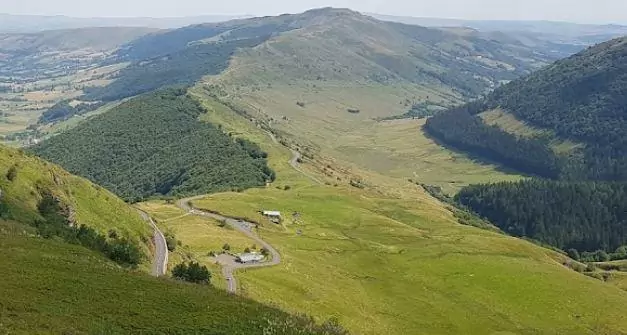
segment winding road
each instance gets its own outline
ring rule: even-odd
[[[236,279],[233,274],[235,270],[240,269],[265,267],[277,265],[281,263],[281,257],[278,251],[268,243],[261,239],[253,230],[256,224],[252,223],[197,209],[192,206],[191,201],[207,197],[203,195],[179,200],[176,203],[178,207],[193,215],[206,217],[222,221],[253,240],[258,244],[267,249],[271,255],[271,260],[261,263],[250,264],[228,263],[223,263],[222,272],[227,281],[227,291],[231,293],[236,293],[237,289],[237,284]]]
[[[166,274],[168,261],[168,252],[167,245],[165,237],[149,214],[141,210],[136,208],[144,220],[149,223],[153,228],[154,232],[153,237],[153,241],[155,245],[155,257],[153,261],[153,267],[152,274],[155,276],[162,276]]]
[[[237,293],[237,282],[233,272],[238,269],[255,268],[265,267],[278,265],[281,261],[281,257],[278,251],[271,245],[259,237],[253,230],[256,225],[255,223],[245,221],[193,208],[191,202],[206,197],[205,195],[181,199],[176,202],[177,206],[192,215],[207,217],[224,222],[253,240],[264,248],[268,250],[271,256],[271,260],[262,263],[248,264],[241,264],[233,262],[222,262],[222,272],[227,281],[227,291],[231,293]],[[166,274],[168,261],[168,251],[165,237],[149,214],[141,210],[136,208],[144,220],[152,226],[154,230],[153,240],[155,245],[155,257],[153,261],[153,270],[152,272],[154,276],[162,276]],[[299,168],[299,161],[303,155],[299,152],[291,148],[292,157],[289,163],[294,169],[307,177],[317,184],[322,184],[322,182]],[[279,143],[274,135],[270,132],[268,134],[275,143]]]
[[[312,176],[301,169],[298,161],[302,159],[302,154],[298,151],[294,149],[288,147],[292,154],[292,158],[289,160],[289,164],[290,164],[292,168],[299,172],[317,184],[321,185],[325,183]],[[273,133],[269,131],[265,131],[274,143],[281,145],[281,144]]]

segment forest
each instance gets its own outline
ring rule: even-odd
[[[263,36],[247,39],[210,43],[201,43],[161,57],[136,62],[120,71],[116,80],[104,87],[91,87],[85,89],[85,99],[93,101],[114,101],[144,93],[168,86],[187,85],[194,83],[206,75],[217,74],[227,68],[229,59],[238,48],[253,47],[265,41],[269,36]]]
[[[489,220],[504,231],[514,236],[531,238],[564,250],[574,249],[581,253],[601,250],[605,252],[613,252],[622,246],[627,245],[627,184],[606,182],[566,182],[536,179],[522,181],[493,184],[474,185],[464,188],[455,196],[456,201]]]
[[[186,95],[186,90],[173,88],[155,92],[129,100],[105,114],[97,116],[79,125],[32,148],[35,154],[60,165],[73,173],[87,178],[105,187],[129,202],[140,201],[149,197],[163,195],[183,196],[249,188],[261,186],[275,178],[274,172],[267,166],[266,156],[256,144],[240,139],[234,140],[213,125],[199,121],[198,117],[205,112],[197,102]]]
[[[437,114],[428,120],[424,128],[428,134],[444,144],[470,153],[485,160],[499,163],[521,172],[546,179],[531,179],[515,183],[504,183],[489,185],[475,185],[464,188],[456,197],[457,202],[490,221],[511,235],[530,238],[564,250],[575,259],[585,261],[602,261],[627,258],[627,130],[627,38],[621,38],[594,46],[580,53],[499,88],[484,98]],[[498,127],[486,125],[477,114],[499,108],[536,128],[548,130],[558,138],[572,140],[585,146],[566,155],[558,155],[550,147],[550,139],[543,135],[527,138],[508,133]]]
[[[539,140],[533,139],[520,138],[510,134],[494,126],[488,126],[478,117],[470,113],[475,110],[481,109],[482,104],[478,102],[454,108],[428,119],[424,127],[427,132],[442,143],[470,153],[490,161],[495,161],[524,173],[550,178],[556,178],[560,177],[561,161],[546,144]]]
[[[46,124],[66,120],[76,115],[81,115],[97,109],[105,105],[105,102],[89,103],[81,103],[75,106],[70,105],[68,101],[64,100],[56,104],[51,107],[40,116],[38,120],[38,124]]]
[[[514,81],[497,89],[484,99],[439,114],[430,119],[425,128],[431,135],[452,146],[469,151],[517,170],[550,178],[598,180],[627,180],[627,101],[627,44],[624,37],[598,45],[552,65],[531,75]],[[509,148],[497,142],[504,141],[509,143],[516,140],[515,136],[490,129],[475,115],[498,107],[514,115],[519,119],[538,128],[550,130],[559,137],[585,144],[585,148],[574,159],[558,160],[557,167],[549,168],[537,163],[539,146],[548,147],[547,141],[541,138],[524,140],[535,144],[523,146],[517,150],[515,161],[506,155]],[[453,121],[462,118],[473,125]],[[546,160],[551,166],[556,158],[551,158]],[[549,152],[546,147],[543,154]]]

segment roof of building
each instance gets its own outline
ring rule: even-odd
[[[260,261],[264,259],[264,256],[260,254],[256,253],[246,253],[238,255],[238,258],[240,261],[245,263],[247,262]]]
[[[268,216],[281,216],[281,212],[279,211],[263,211],[263,215]]]

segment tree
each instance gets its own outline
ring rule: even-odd
[[[610,257],[607,252],[603,251],[604,250],[600,250],[596,253],[595,257],[598,262],[605,262],[610,261]]]
[[[581,258],[580,254],[579,254],[578,250],[572,248],[568,250],[568,256],[574,260],[579,261]]]
[[[166,233],[165,236],[166,243],[168,251],[171,252],[175,251],[177,246],[177,241],[176,237],[172,234],[170,233]]]
[[[206,266],[205,266],[193,261],[188,264],[184,263],[181,263],[175,266],[172,271],[172,274],[174,278],[185,281],[200,284],[208,284],[211,278],[211,274]]]
[[[263,247],[260,251],[263,256],[268,256],[270,253],[268,249],[264,247],[264,249]]]

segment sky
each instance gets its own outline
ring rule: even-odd
[[[297,13],[311,8],[328,7],[350,8],[358,11],[383,14],[406,16],[475,19],[486,20],[550,20],[589,23],[627,23],[627,0],[227,0],[105,0],[0,0],[0,12],[14,14],[63,15],[81,17],[163,17],[226,14],[274,15],[285,13]]]

